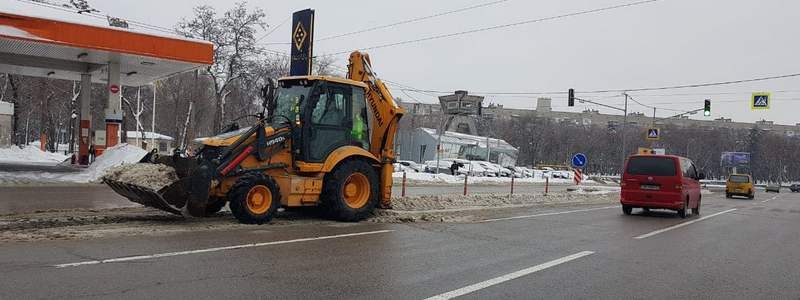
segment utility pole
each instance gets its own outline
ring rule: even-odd
[[[589,103],[600,106],[616,110],[623,112],[623,120],[621,128],[622,150],[621,154],[622,158],[621,164],[624,164],[625,159],[627,158],[626,153],[627,144],[626,135],[625,129],[627,124],[628,108],[628,101],[629,97],[627,93],[623,93],[625,99],[624,108],[621,108],[588,100],[583,99],[574,97],[575,92],[574,89],[569,89],[568,94],[568,106],[574,106],[574,99],[582,103]]]
[[[624,115],[623,120],[621,137],[622,141],[622,152],[621,154],[622,158],[621,162],[621,166],[624,165],[624,162],[627,156],[626,153],[627,146],[626,131],[628,112],[628,99],[629,97],[627,93],[622,93],[625,97],[624,107],[623,111]],[[621,175],[623,171],[620,167],[620,175]]]

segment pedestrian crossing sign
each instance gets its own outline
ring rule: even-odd
[[[647,130],[647,134],[646,139],[649,140],[659,140],[660,138],[660,129],[658,128],[650,128]]]
[[[765,92],[757,92],[752,94],[751,101],[751,110],[766,110],[770,108],[771,100],[771,93]]]

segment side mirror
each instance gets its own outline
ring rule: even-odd
[[[261,95],[263,99],[263,103],[262,106],[265,107],[270,107],[275,95],[275,92],[277,84],[275,80],[273,78],[269,78],[268,80],[267,78],[267,83],[261,90]]]
[[[702,172],[700,172],[697,177],[697,180],[702,180],[706,179],[706,175]]]

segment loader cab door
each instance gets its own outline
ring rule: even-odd
[[[329,82],[324,82],[317,85],[313,92],[305,112],[305,118],[307,126],[303,127],[304,142],[302,146],[301,155],[303,162],[318,163],[324,162],[330,153],[341,147],[351,145],[368,148],[368,128],[363,88]]]

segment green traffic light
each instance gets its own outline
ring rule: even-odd
[[[711,116],[711,112],[707,110],[705,111],[704,112],[704,116]]]

